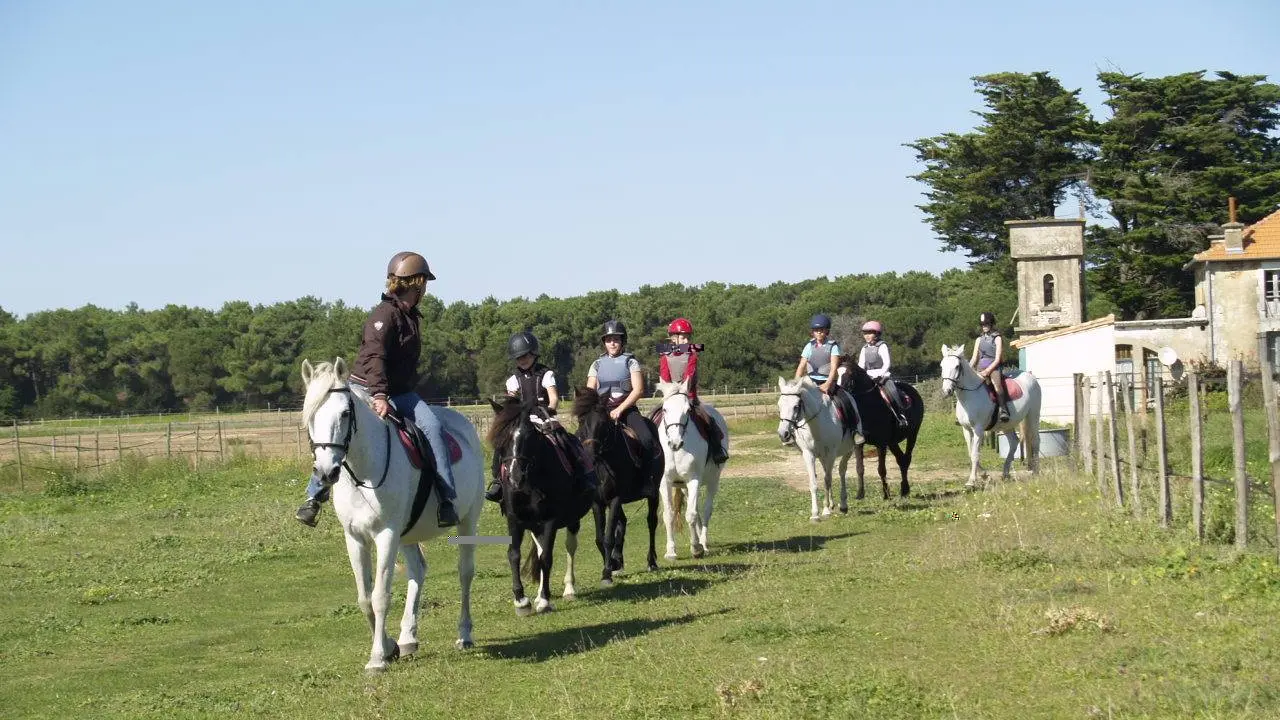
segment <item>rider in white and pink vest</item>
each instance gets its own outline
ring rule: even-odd
[[[883,388],[889,399],[889,405],[897,420],[899,427],[907,427],[908,423],[903,402],[890,373],[890,353],[888,345],[882,340],[883,326],[878,320],[868,320],[861,328],[866,343],[860,351],[857,362],[877,384]]]

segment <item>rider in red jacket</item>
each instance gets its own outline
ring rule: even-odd
[[[706,412],[699,401],[697,394],[697,366],[698,354],[704,347],[700,344],[689,343],[693,330],[691,323],[686,318],[677,318],[668,326],[669,342],[659,346],[659,376],[663,382],[676,382],[687,381],[687,391],[692,409],[705,431],[712,456],[712,460],[718,464],[723,464],[728,458],[723,446],[723,438],[718,425]]]

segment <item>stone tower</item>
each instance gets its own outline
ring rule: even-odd
[[[1044,218],[1033,220],[1005,221],[1009,229],[1011,256],[1015,264],[1018,286],[1018,314],[1014,331],[1019,338],[1081,323],[1084,316],[1084,220]]]

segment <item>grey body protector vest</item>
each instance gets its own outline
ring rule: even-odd
[[[534,363],[527,372],[517,367],[514,376],[518,383],[521,401],[527,403],[533,402],[542,407],[547,407],[550,403],[549,395],[542,385],[545,374],[551,370],[541,363]]]
[[[596,367],[597,391],[599,395],[607,397],[626,397],[632,390],[630,371],[626,368],[633,357],[631,353],[624,352],[615,357],[605,354],[600,356],[595,362]]]
[[[689,353],[671,353],[666,356],[667,367],[669,371],[672,382],[680,383],[684,378],[689,362]]]
[[[978,359],[979,370],[985,369],[996,361],[996,340],[1001,337],[999,333],[994,331],[989,333],[982,333],[978,338],[978,347],[979,361]]]
[[[807,361],[808,374],[816,378],[820,376],[821,380],[825,381],[830,375],[830,361],[835,343],[829,339],[819,346],[814,340],[810,340],[811,354]]]
[[[883,342],[866,343],[862,350],[862,363],[865,370],[880,370],[883,366],[883,359],[878,349],[883,345]]]

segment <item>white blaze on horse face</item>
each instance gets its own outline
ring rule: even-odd
[[[781,438],[786,439],[794,434],[796,428],[792,422],[796,414],[796,410],[800,402],[800,396],[796,394],[781,394],[778,400],[778,408],[780,421],[778,429],[778,433]]]
[[[349,416],[350,405],[346,402],[344,393],[334,392],[323,402],[312,417],[308,429],[312,443],[326,443],[340,446],[314,447],[314,468],[326,477],[335,478],[347,452],[341,446],[346,435],[347,423],[354,422],[354,418]]]

